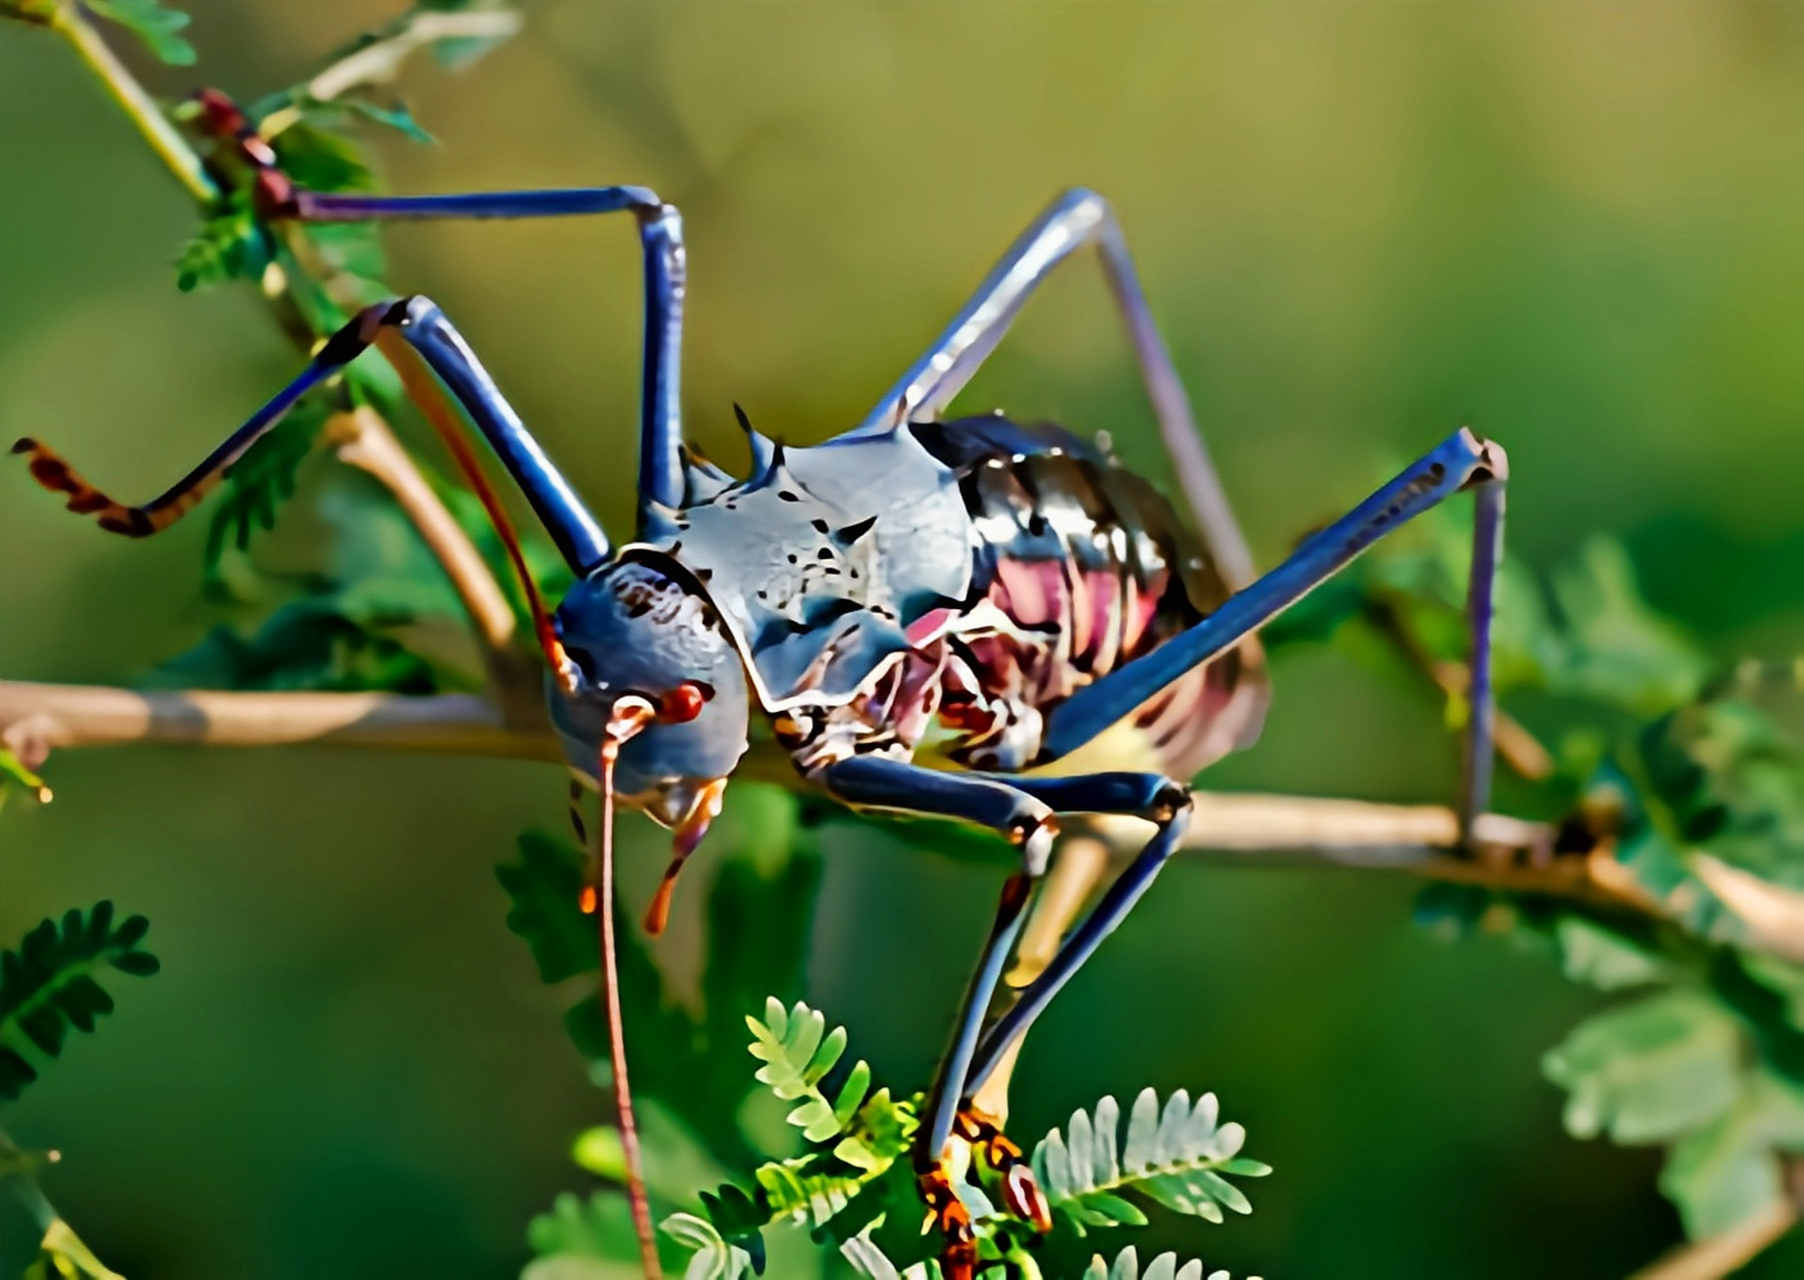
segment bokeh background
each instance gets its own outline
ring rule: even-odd
[[[1142,4],[606,3],[534,3],[525,35],[461,77],[418,67],[404,91],[442,146],[383,143],[391,185],[411,191],[626,181],[649,183],[686,211],[694,282],[686,381],[693,432],[717,457],[738,459],[733,399],[767,430],[812,442],[857,419],[1053,191],[1083,181],[1115,200],[1239,511],[1265,564],[1394,464],[1468,421],[1512,451],[1511,554],[1551,565],[1597,528],[1626,540],[1652,597],[1726,655],[1796,652],[1804,619],[1804,12],[1776,4],[1217,6]],[[104,1257],[133,1276],[506,1276],[525,1260],[524,1222],[583,1176],[567,1162],[569,1137],[603,1112],[505,915],[492,870],[521,828],[561,824],[563,778],[543,766],[286,751],[121,750],[63,755],[51,765],[59,803],[0,820],[0,937],[102,895],[149,915],[166,969],[7,1116],[18,1139],[65,1152],[49,1189]],[[1160,1237],[1219,1266],[1269,1277],[1623,1275],[1679,1238],[1651,1153],[1567,1140],[1537,1059],[1602,998],[1565,983],[1547,958],[1483,940],[1448,944],[1411,925],[1412,884],[1358,874],[1177,868],[1047,1017],[1018,1078],[1018,1131],[1032,1135],[1107,1090],[1214,1088],[1277,1174],[1258,1188],[1256,1214],[1218,1229],[1186,1219]],[[0,48],[0,434],[50,437],[104,484],[148,494],[187,467],[291,370],[292,357],[245,292],[178,295],[169,264],[191,230],[190,206],[58,43],[7,27]],[[571,476],[608,512],[629,504],[639,270],[627,224],[412,228],[391,237],[395,281],[441,300]],[[98,537],[14,474],[0,473],[0,671],[10,677],[122,683],[192,642],[213,619],[197,595],[201,521],[143,545]],[[874,845],[829,863],[810,986],[885,1080],[924,1081],[993,896],[993,870]],[[1208,781],[1413,801],[1450,795],[1453,755],[1431,701],[1327,651],[1284,659],[1266,740]],[[1080,266],[1049,287],[964,402],[1111,431],[1128,459],[1157,468],[1157,442],[1098,275]],[[196,2],[197,75],[145,69],[171,95],[203,81],[254,98],[391,10],[362,0]],[[628,889],[639,900],[662,864],[655,841],[635,830]],[[18,1257],[28,1224],[0,1204],[0,1261]],[[1804,1253],[1794,1239],[1747,1274],[1797,1275]],[[694,971],[692,928],[663,947],[673,972]]]

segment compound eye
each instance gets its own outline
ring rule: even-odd
[[[686,723],[695,719],[701,712],[712,691],[697,682],[685,681],[663,696],[659,703],[658,718],[665,723]]]

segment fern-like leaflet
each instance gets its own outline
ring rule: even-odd
[[[662,1231],[693,1252],[684,1272],[684,1280],[740,1280],[755,1269],[752,1254],[725,1239],[720,1231],[707,1219],[686,1213],[676,1213],[665,1219],[661,1225]]]
[[[1175,1253],[1168,1252],[1157,1255],[1142,1272],[1135,1247],[1128,1246],[1110,1263],[1100,1255],[1095,1255],[1081,1280],[1204,1280],[1203,1263],[1194,1259],[1180,1264]],[[1230,1280],[1230,1274],[1223,1269],[1208,1273],[1207,1280]]]
[[[869,1088],[871,1077],[869,1065],[860,1059],[841,1087],[837,1099],[830,1101],[818,1086],[843,1055],[848,1039],[844,1028],[837,1026],[827,1033],[824,1015],[799,1001],[787,1011],[779,1000],[769,998],[763,1021],[749,1015],[746,1020],[754,1038],[749,1051],[764,1064],[754,1075],[781,1100],[798,1102],[787,1118],[811,1142],[824,1142],[847,1127]]]
[[[786,1008],[780,1000],[768,998],[763,1019],[747,1016],[752,1055],[762,1064],[754,1076],[780,1100],[796,1104],[786,1118],[814,1149],[799,1157],[762,1164],[752,1174],[757,1187],[752,1193],[730,1183],[701,1196],[706,1225],[722,1245],[701,1238],[689,1215],[676,1215],[663,1224],[668,1234],[699,1250],[692,1267],[706,1254],[715,1269],[697,1275],[731,1275],[723,1247],[743,1252],[754,1269],[763,1269],[762,1228],[785,1221],[806,1225],[818,1233],[910,1148],[918,1125],[914,1099],[893,1100],[888,1089],[871,1090],[871,1070],[864,1060],[857,1061],[829,1097],[822,1084],[843,1058],[848,1038],[843,1027],[828,1028],[824,1015],[801,1002]],[[846,1232],[857,1232],[883,1211],[875,1208]]]
[[[1180,1263],[1176,1253],[1167,1252],[1156,1255],[1143,1271],[1135,1247],[1127,1246],[1112,1261],[1095,1254],[1079,1280],[1205,1280],[1203,1264],[1194,1259]],[[926,1261],[901,1270],[866,1238],[861,1236],[847,1243],[842,1252],[860,1275],[870,1280],[941,1280],[943,1274],[936,1262]],[[996,1263],[978,1271],[976,1280],[1002,1280],[1012,1274],[1005,1263]],[[1223,1269],[1207,1273],[1206,1280],[1231,1280],[1230,1274]],[[1030,1275],[1041,1275],[1036,1266]]]
[[[159,971],[159,960],[139,947],[150,925],[142,915],[129,917],[115,927],[113,903],[104,900],[87,913],[73,908],[59,921],[46,919],[25,936],[18,950],[0,952],[0,1099],[13,1101],[39,1076],[27,1053],[53,1058],[60,1054],[71,1026],[84,1033],[94,1031],[97,1018],[114,1010],[114,1002],[95,977],[108,968],[131,976],[148,976]]]
[[[779,1100],[798,1103],[786,1118],[810,1143],[823,1144],[838,1138],[831,1155],[862,1174],[861,1182],[884,1171],[911,1143],[916,1126],[913,1104],[892,1100],[887,1088],[871,1093],[872,1074],[868,1063],[859,1059],[829,1099],[820,1085],[842,1058],[848,1040],[843,1026],[827,1030],[825,1016],[800,1001],[787,1010],[778,999],[767,999],[764,1021],[748,1016],[746,1020],[754,1038],[749,1051],[764,1065],[754,1074]]]
[[[1161,1110],[1156,1093],[1150,1087],[1139,1094],[1130,1113],[1125,1148],[1118,1146],[1119,1107],[1113,1097],[1103,1097],[1092,1113],[1074,1112],[1063,1133],[1056,1128],[1039,1143],[1032,1156],[1033,1169],[1054,1211],[1063,1214],[1081,1234],[1091,1227],[1145,1224],[1145,1214],[1121,1193],[1132,1191],[1177,1211],[1221,1223],[1224,1207],[1243,1214],[1252,1212],[1249,1200],[1226,1176],[1257,1177],[1270,1173],[1268,1165],[1238,1156],[1246,1131],[1236,1123],[1220,1124],[1218,1101],[1213,1093],[1204,1094],[1193,1107],[1185,1090],[1172,1093]]]

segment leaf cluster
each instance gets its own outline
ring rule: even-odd
[[[786,1120],[801,1130],[809,1148],[800,1156],[758,1167],[750,1193],[733,1184],[701,1196],[702,1212],[668,1220],[665,1229],[702,1259],[700,1274],[732,1276],[763,1269],[763,1232],[784,1221],[806,1227],[815,1241],[834,1244],[861,1274],[875,1278],[938,1275],[936,1239],[920,1229],[928,1212],[909,1158],[920,1135],[914,1100],[892,1101],[888,1089],[871,1090],[871,1071],[864,1061],[837,1073],[847,1043],[843,1028],[827,1026],[824,1016],[804,1004],[770,1000],[763,1018],[748,1018],[758,1079],[791,1109]],[[1269,1167],[1237,1156],[1246,1134],[1238,1124],[1220,1124],[1215,1095],[1204,1095],[1193,1107],[1186,1092],[1173,1093],[1163,1106],[1150,1088],[1136,1098],[1123,1147],[1119,1134],[1119,1108],[1112,1097],[1074,1113],[1063,1132],[1055,1128],[1034,1149],[1031,1167],[1055,1215],[1078,1236],[1097,1229],[1147,1225],[1148,1219],[1129,1195],[1220,1223],[1223,1206],[1244,1214],[1252,1207],[1228,1176],[1263,1177]],[[1039,1275],[1035,1227],[1003,1205],[1002,1172],[977,1159],[954,1187],[971,1215],[979,1248],[980,1276]],[[1138,1275],[1131,1251],[1116,1260],[1122,1275]],[[1176,1259],[1167,1255],[1149,1274],[1174,1272]]]
[[[718,822],[711,848],[727,852],[705,890],[708,949],[700,980],[700,1008],[680,1002],[667,986],[639,933],[621,930],[619,956],[622,1007],[650,1164],[647,1173],[655,1203],[664,1212],[697,1203],[700,1191],[720,1185],[733,1169],[749,1169],[793,1155],[798,1139],[775,1099],[742,1065],[746,1007],[761,1007],[768,993],[800,993],[821,866],[810,834],[799,826],[796,798],[777,787],[738,786]],[[577,905],[587,866],[583,851],[564,839],[536,832],[521,837],[516,858],[496,870],[511,903],[507,926],[527,942],[541,978],[549,984],[575,984],[565,1021],[573,1042],[598,1084],[609,1079],[607,1033],[593,985],[582,981],[598,970],[595,922]],[[632,1265],[638,1252],[617,1185],[586,1198],[571,1197],[532,1225],[537,1274],[552,1275],[572,1260]],[[600,1162],[585,1157],[583,1164],[617,1182]],[[591,1227],[579,1233],[557,1227],[580,1219]],[[624,1233],[601,1229],[623,1222]]]
[[[505,39],[519,22],[511,6],[479,0],[425,0],[341,49],[307,80],[256,100],[246,114],[274,149],[277,166],[299,186],[320,193],[373,192],[380,186],[368,136],[371,125],[421,143],[431,141],[403,104],[374,97],[415,51],[428,50],[444,66],[462,66]],[[176,262],[177,282],[184,291],[237,281],[256,286],[288,333],[306,349],[339,328],[361,307],[393,295],[377,223],[269,224],[259,214],[254,194],[256,174],[231,142],[195,136],[220,192]],[[300,598],[252,638],[217,631],[176,669],[212,684],[238,688],[377,688],[405,692],[428,692],[440,682],[436,655],[420,652],[396,635],[391,586],[347,593],[342,577],[302,586]],[[300,485],[301,470],[333,416],[368,404],[392,419],[405,415],[404,398],[394,372],[379,361],[361,360],[307,397],[230,468],[213,502],[203,565],[210,594],[244,602],[297,584],[268,582],[246,559],[259,535],[271,529]],[[477,18],[485,35],[474,40],[448,32],[446,22]],[[339,527],[339,546],[369,534],[369,530]],[[178,119],[198,121],[199,107],[189,103],[176,111]],[[436,571],[426,567],[419,576],[435,581]],[[155,0],[124,0],[141,9]]]
[[[1104,1097],[1091,1112],[1075,1111],[1063,1131],[1055,1129],[1035,1148],[1032,1165],[1054,1211],[1066,1215],[1081,1234],[1089,1228],[1146,1224],[1146,1215],[1122,1193],[1132,1191],[1176,1212],[1222,1222],[1224,1208],[1243,1215],[1251,1212],[1251,1203],[1229,1177],[1261,1177],[1270,1173],[1270,1166],[1237,1155],[1245,1140],[1245,1129],[1236,1123],[1220,1124],[1216,1095],[1204,1093],[1193,1106],[1183,1089],[1168,1096],[1162,1109],[1153,1089],[1138,1094],[1129,1116],[1125,1145],[1118,1146],[1119,1107],[1113,1097]]]
[[[1804,1154],[1804,968],[1757,950],[1744,917],[1728,908],[1702,871],[1715,864],[1758,878],[1780,893],[1804,889],[1804,761],[1797,729],[1804,721],[1804,674],[1797,665],[1747,663],[1718,675],[1708,653],[1643,598],[1626,553],[1613,541],[1594,537],[1542,584],[1520,563],[1506,566],[1499,593],[1496,670],[1500,692],[1558,733],[1548,777],[1506,780],[1515,803],[1563,821],[1559,855],[1604,862],[1609,879],[1645,896],[1662,923],[1545,899],[1511,899],[1467,886],[1439,886],[1424,893],[1418,915],[1453,932],[1507,921],[1519,936],[1554,953],[1569,977],[1607,991],[1641,990],[1639,996],[1588,1018],[1544,1057],[1543,1071],[1567,1092],[1566,1125],[1573,1135],[1667,1148],[1661,1184],[1694,1236],[1714,1235],[1771,1208],[1784,1193],[1785,1162]],[[1465,650],[1463,602],[1471,527],[1468,515],[1443,509],[1424,518],[1267,632],[1274,646],[1327,640],[1382,668],[1395,669],[1399,651],[1422,671],[1458,664]],[[1458,692],[1449,696],[1448,723],[1464,722]]]

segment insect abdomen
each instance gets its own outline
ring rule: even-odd
[[[948,686],[941,720],[971,731],[949,754],[972,767],[1009,769],[1052,763],[1038,758],[1038,727],[1044,714],[1076,690],[1157,647],[1216,608],[1229,594],[1217,571],[1163,497],[1149,484],[1063,429],[987,417],[913,427],[925,446],[955,470],[980,540],[970,622],[950,642],[979,687],[973,708],[961,708],[956,687]],[[1184,778],[1257,734],[1264,706],[1263,662],[1252,641],[1183,677],[1125,719],[1114,760],[1085,761],[1086,767],[1155,769]]]

